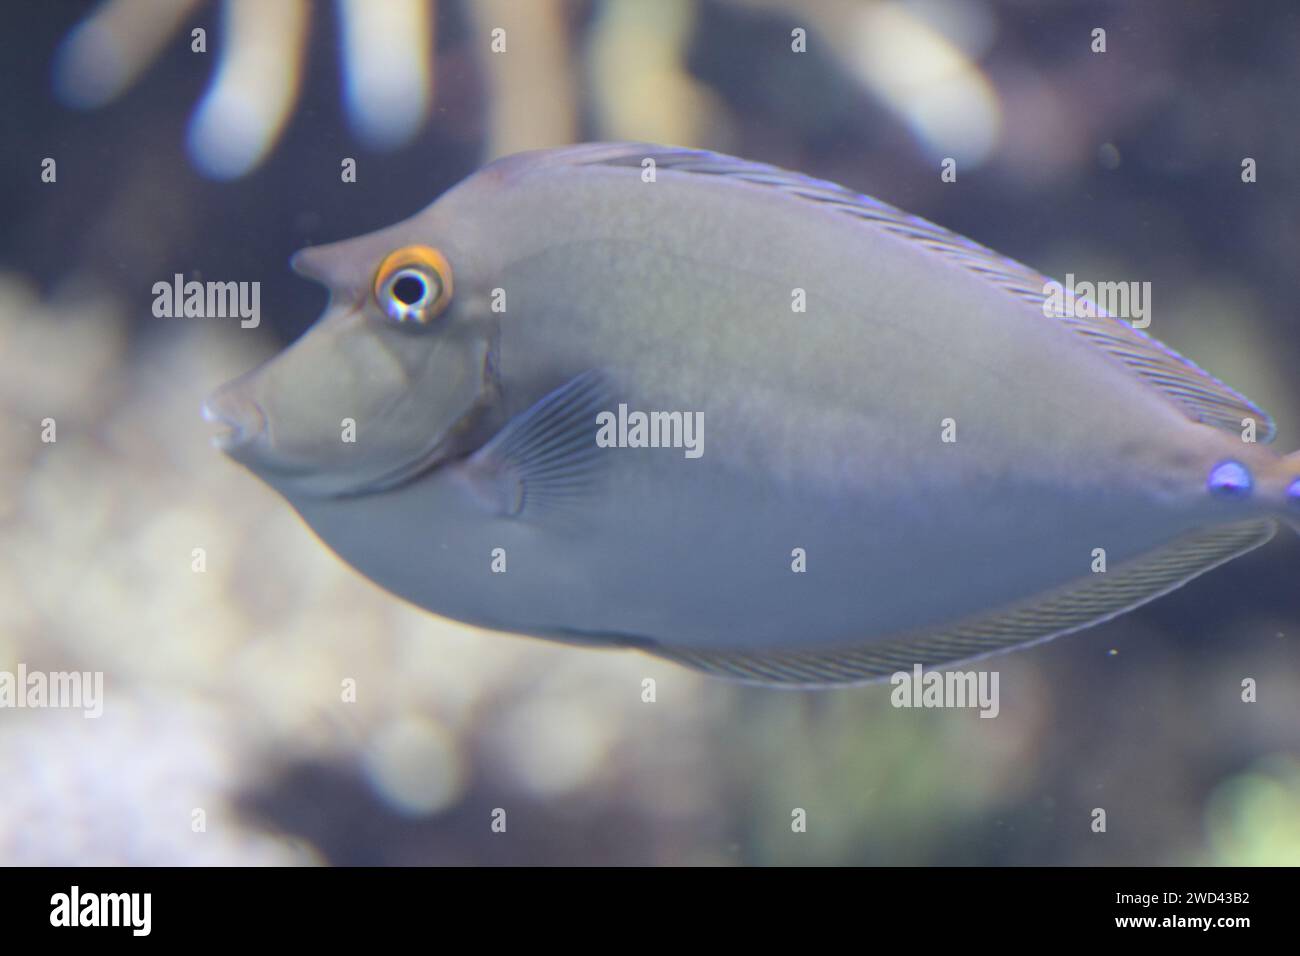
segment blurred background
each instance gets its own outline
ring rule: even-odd
[[[595,139],[641,139],[718,149],[837,181],[945,225],[1057,277],[1152,281],[1153,333],[1273,412],[1282,449],[1300,448],[1300,339],[1294,302],[1300,246],[1300,11],[1291,3],[867,0],[339,0],[122,0],[9,5],[0,53],[0,669],[104,671],[104,716],[57,710],[0,710],[0,863],[542,864],[1300,864],[1300,542],[1291,533],[1144,609],[1100,628],[988,662],[1001,673],[1001,715],[893,709],[888,684],[820,693],[731,686],[633,653],[587,651],[477,631],[404,607],[333,558],[274,493],[213,450],[198,405],[212,388],[283,347],[315,320],[325,295],[285,267],[296,248],[370,231],[412,214],[491,157],[520,149]],[[154,318],[152,285],[173,277],[261,282],[262,321]],[[1258,681],[1258,703],[1241,702],[1242,679]],[[940,182],[940,161],[957,160],[957,182]],[[58,442],[41,443],[42,419],[56,419]],[[341,182],[343,159],[357,160],[356,183]],[[1090,830],[1096,807],[1107,810],[1107,833]],[[1242,183],[1244,158],[1256,160],[1258,182]],[[794,809],[807,811],[807,833],[791,832]],[[42,182],[43,159],[56,160],[56,182]],[[806,53],[791,51],[795,29],[806,29]]]

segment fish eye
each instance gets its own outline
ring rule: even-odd
[[[374,282],[374,295],[379,306],[390,318],[402,324],[427,325],[445,310],[452,296],[451,268],[445,257],[437,250],[428,246],[414,245],[401,248],[388,255],[379,265]]]

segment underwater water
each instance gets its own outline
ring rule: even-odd
[[[999,673],[997,717],[969,708],[898,708],[889,682],[829,690],[777,690],[728,682],[634,651],[588,649],[478,630],[400,602],[332,555],[278,494],[216,450],[198,410],[209,393],[301,337],[326,305],[322,290],[288,270],[295,250],[376,230],[413,214],[491,159],[529,148],[628,138],[716,150],[827,179],[908,210],[1052,275],[1151,283],[1151,333],[1272,413],[1279,451],[1300,449],[1300,343],[1293,293],[1300,238],[1293,97],[1300,80],[1300,16],[1289,3],[1253,4],[1249,17],[1216,3],[832,2],[705,0],[506,3],[469,0],[428,5],[422,19],[368,21],[360,5],[175,4],[174,22],[121,12],[128,4],[23,4],[5,13],[0,240],[0,674],[100,674],[96,707],[0,707],[0,864],[1296,864],[1300,858],[1300,545],[1292,531],[1144,607],[1092,629],[972,665]],[[257,283],[257,315],[159,316],[157,285],[183,281]]]

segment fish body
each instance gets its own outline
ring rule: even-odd
[[[730,677],[803,686],[871,679],[915,663],[944,664],[1071,631],[1132,608],[1270,537],[1276,516],[1295,515],[1300,462],[1241,439],[1246,419],[1271,438],[1271,421],[1245,399],[1118,319],[1045,316],[1043,277],[941,228],[831,184],[717,154],[640,144],[596,144],[513,156],[482,169],[413,218],[375,234],[300,252],[295,268],[330,285],[333,302],[318,324],[280,357],[216,394],[207,412],[236,428],[227,450],[280,490],[327,545],[369,578],[420,607],[479,626],[568,641],[634,646]],[[392,257],[431,249],[407,269],[448,294],[429,321],[394,320]],[[695,453],[684,447],[623,447],[633,413],[657,414],[669,440],[696,424]],[[1226,462],[1242,469],[1248,489],[1210,480]],[[355,421],[355,443],[338,440],[342,420]]]

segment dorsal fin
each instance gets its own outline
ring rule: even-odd
[[[942,667],[1032,644],[1100,623],[1173,590],[1192,578],[1269,541],[1277,527],[1271,519],[1237,523],[1191,533],[1100,574],[1089,574],[1080,580],[1010,606],[965,618],[930,632],[906,635],[860,646],[812,651],[706,651],[680,647],[652,646],[650,652],[715,675],[753,683],[803,688],[874,681],[915,666]]]
[[[641,167],[645,159],[654,159],[656,168],[725,178],[777,189],[858,219],[931,250],[1042,311],[1047,300],[1049,280],[1035,270],[921,218],[835,184],[776,167],[708,151],[638,143],[596,143],[564,150],[572,164]],[[1157,340],[1090,303],[1095,316],[1056,316],[1046,321],[1057,321],[1126,365],[1131,372],[1171,400],[1189,419],[1239,433],[1245,418],[1254,419],[1258,442],[1272,441],[1276,429],[1271,418],[1254,403]]]

